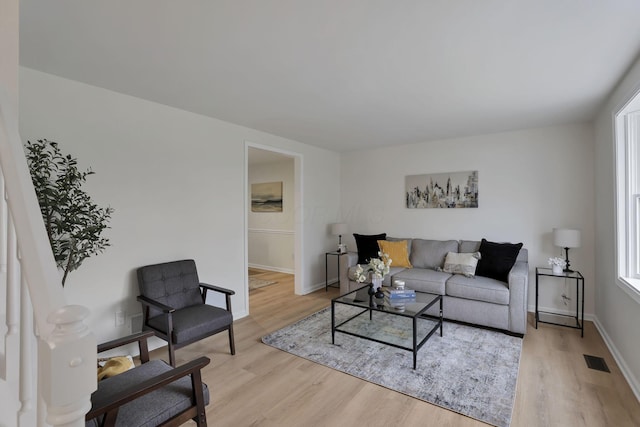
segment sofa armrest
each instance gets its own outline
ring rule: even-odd
[[[509,306],[510,332],[526,334],[527,318],[527,311],[528,307],[527,303],[528,289],[529,269],[528,262],[524,261],[517,261],[514,265],[509,273],[508,277],[509,293],[510,297]]]
[[[358,261],[358,252],[348,252],[339,257],[340,275],[339,279],[340,281],[340,295],[342,295],[349,292],[349,284],[348,271],[350,267],[357,265]]]

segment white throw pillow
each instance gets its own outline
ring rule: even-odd
[[[477,264],[481,256],[480,252],[468,253],[462,253],[448,252],[446,256],[442,271],[453,274],[461,274],[467,277],[474,277]]]

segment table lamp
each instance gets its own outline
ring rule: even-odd
[[[569,248],[575,248],[580,247],[581,243],[581,234],[580,230],[575,229],[561,228],[553,228],[553,241],[554,245],[560,247],[564,248],[565,252],[565,259],[566,265],[563,272],[574,272],[570,268],[570,264],[569,260],[568,255]]]
[[[346,248],[342,245],[341,241],[341,237],[342,235],[347,233],[347,224],[345,223],[333,223],[335,224],[331,224],[331,234],[339,236],[338,252],[342,253],[346,251]]]

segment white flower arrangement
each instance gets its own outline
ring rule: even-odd
[[[566,262],[563,258],[557,257],[552,257],[548,259],[548,264],[551,266],[558,266],[562,268],[565,268],[566,266]]]
[[[370,259],[369,263],[364,268],[359,263],[356,267],[355,274],[356,280],[359,284],[367,281],[369,271],[375,277],[379,278],[383,278],[390,270],[390,266],[392,261],[388,254],[382,252],[378,252],[379,258],[374,258]]]

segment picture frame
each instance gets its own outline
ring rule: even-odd
[[[405,196],[406,208],[411,209],[444,208],[478,208],[478,170],[471,171],[440,173],[416,175],[409,175],[405,177]]]
[[[258,183],[251,184],[251,212],[269,212],[271,213],[283,211],[283,181],[278,182]]]

